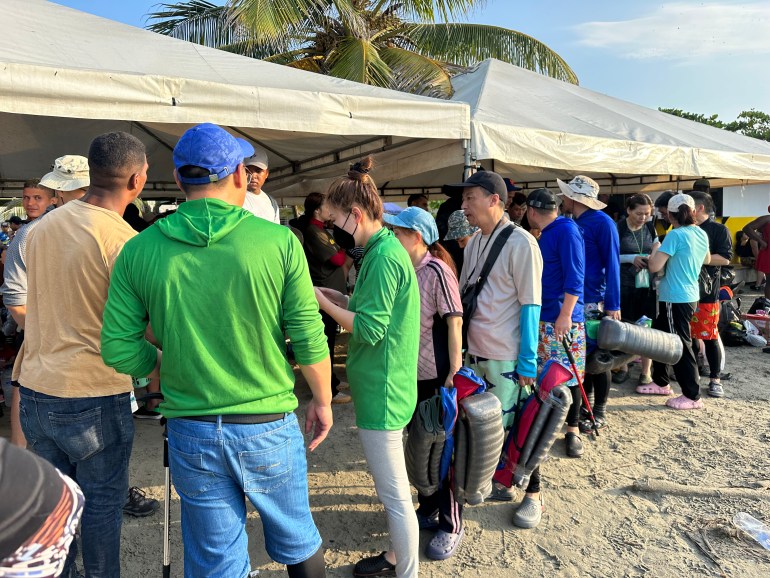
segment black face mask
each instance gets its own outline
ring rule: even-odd
[[[356,245],[354,234],[357,230],[358,225],[357,223],[353,233],[348,233],[345,229],[334,224],[333,229],[333,235],[336,242],[343,250],[348,251],[352,250]],[[351,211],[343,224],[343,228],[345,226],[352,212]]]

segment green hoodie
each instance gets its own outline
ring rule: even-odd
[[[315,364],[328,356],[328,348],[303,249],[289,229],[263,220],[236,206],[214,199],[203,199],[184,202],[176,213],[162,220],[129,241],[117,259],[112,273],[102,332],[102,356],[106,364],[121,373],[136,376],[148,376],[156,362],[155,348],[143,338],[148,320],[163,351],[161,380],[164,399],[160,409],[166,417],[230,414],[257,414],[291,412],[297,407],[292,369],[286,359],[284,331],[291,339],[298,364]]]

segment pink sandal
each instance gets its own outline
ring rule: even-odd
[[[665,405],[673,409],[680,410],[686,410],[703,409],[704,405],[702,400],[693,400],[682,395],[668,400]]]
[[[635,390],[637,394],[650,395],[671,395],[672,391],[670,385],[662,386],[657,385],[653,381],[652,383],[637,386]]]

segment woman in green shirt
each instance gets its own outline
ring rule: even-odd
[[[410,258],[392,232],[384,228],[382,222],[383,207],[376,184],[368,174],[372,160],[368,158],[353,166],[346,177],[340,178],[331,185],[327,199],[334,223],[334,237],[343,250],[363,245],[364,253],[354,295],[350,299],[335,290],[315,288],[320,308],[351,333],[348,350],[347,375],[354,404],[359,435],[378,496],[386,510],[392,545],[389,551],[361,560],[354,569],[354,576],[372,576],[392,574],[412,578],[417,576],[419,532],[406,471],[402,442],[403,428],[408,424],[416,406],[417,363],[420,332],[420,301],[418,284]]]

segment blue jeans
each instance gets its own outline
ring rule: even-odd
[[[246,515],[245,496],[258,511],[263,527],[266,551],[275,562],[288,565],[303,563],[318,550],[322,542],[311,515],[308,498],[307,469],[304,440],[293,413],[283,419],[265,424],[234,424],[207,422],[178,418],[168,420],[169,463],[173,483],[180,497],[184,551],[184,576],[191,578],[207,576],[242,578],[248,575],[250,568],[245,527]]]
[[[129,393],[93,398],[58,398],[20,387],[20,421],[30,449],[79,483],[85,497],[85,505],[81,525],[81,536],[84,568],[87,578],[118,578],[120,574],[120,540],[123,506],[126,502],[128,489],[128,468],[133,442],[134,430]],[[62,576],[68,576],[75,556],[74,541]]]

